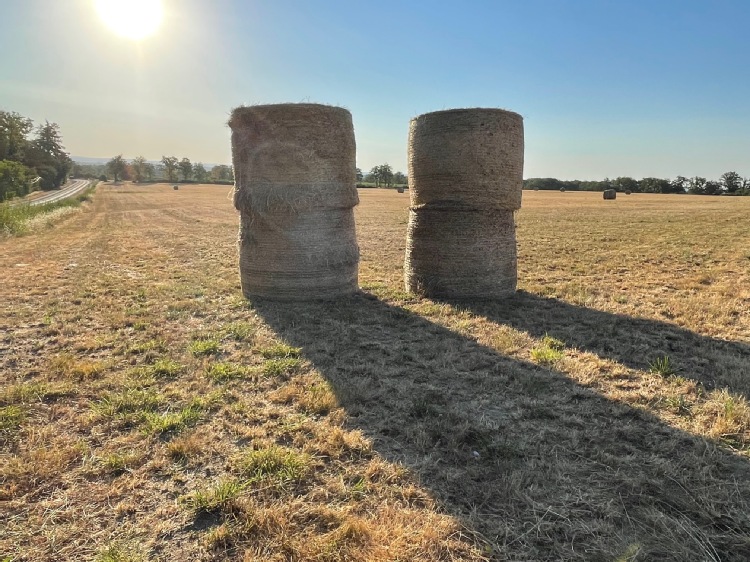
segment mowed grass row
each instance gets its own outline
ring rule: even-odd
[[[594,194],[527,192],[518,220],[520,293],[500,303],[455,303],[416,298],[403,292],[402,265],[408,194],[363,189],[357,215],[362,257],[359,295],[331,303],[285,304],[244,301],[239,290],[235,241],[237,220],[224,187],[191,185],[174,192],[170,186],[100,187],[90,207],[49,231],[0,243],[0,279],[13,298],[1,305],[0,381],[0,554],[12,560],[530,560],[744,560],[750,558],[750,414],[747,399],[750,388],[750,255],[741,237],[750,209],[743,199],[635,195],[605,202]]]

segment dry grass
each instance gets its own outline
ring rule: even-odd
[[[0,301],[0,556],[16,561],[59,560],[748,560],[750,552],[750,253],[745,242],[750,203],[743,199],[637,195],[604,203],[600,194],[527,192],[518,219],[520,293],[502,304],[437,302],[404,294],[402,268],[408,198],[390,190],[362,190],[358,218],[363,294],[328,304],[247,303],[240,296],[236,245],[237,216],[221,186],[100,187],[90,208],[70,216],[52,230],[0,243],[0,281],[11,298]]]

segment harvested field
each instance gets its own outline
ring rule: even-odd
[[[519,293],[507,301],[449,303],[414,297],[403,292],[403,264],[408,200],[391,190],[361,189],[357,216],[362,294],[326,303],[249,303],[242,298],[237,267],[237,218],[227,186],[111,186],[101,185],[91,204],[50,230],[0,243],[0,461],[0,556],[16,560],[745,560],[750,558],[750,255],[747,241],[749,198],[641,195],[604,202],[600,193],[526,192],[517,220]]]

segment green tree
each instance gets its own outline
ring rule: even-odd
[[[630,191],[630,193],[639,191],[639,186],[638,181],[631,177],[618,177],[611,181],[612,188],[616,189],[617,191],[624,192]]]
[[[689,179],[683,176],[678,176],[670,182],[671,188],[671,193],[684,193],[688,190],[689,184]]]
[[[126,172],[127,164],[125,160],[121,154],[114,157],[107,162],[106,166],[107,170],[112,177],[115,182],[116,182],[123,178]]]
[[[35,138],[26,146],[23,163],[29,167],[34,168],[41,179],[40,183],[42,188],[46,190],[58,188],[65,182],[73,163],[63,146],[59,126],[55,123],[46,122],[37,127]]]
[[[135,182],[142,182],[146,177],[146,165],[148,164],[145,157],[141,156],[136,156],[138,157],[134,158],[131,164],[133,173],[133,178]]]
[[[724,173],[720,177],[720,182],[722,186],[724,191],[729,194],[735,194],[743,188],[743,178],[737,173],[733,171]]]
[[[31,189],[32,181],[36,175],[33,171],[19,162],[8,160],[0,160],[0,201],[22,196],[28,194]]]
[[[393,183],[397,185],[402,185],[407,184],[408,180],[406,175],[399,171],[394,173],[393,178]]]
[[[689,179],[688,182],[688,193],[693,194],[705,194],[705,187],[707,180],[703,177],[696,176]]]
[[[149,181],[153,181],[153,180],[155,176],[155,167],[152,163],[148,162],[146,162],[143,167],[143,171],[145,178]]]
[[[0,160],[9,160],[22,161],[24,150],[28,143],[27,137],[33,128],[33,122],[17,113],[13,112],[0,111]]]
[[[360,168],[356,168],[356,181],[359,182],[363,181],[364,176],[361,169]]]
[[[181,159],[178,165],[181,172],[183,176],[183,180],[186,181],[190,180],[193,174],[193,169],[191,161],[185,157]]]
[[[193,165],[193,173],[196,180],[200,183],[205,183],[208,173],[205,168],[203,164],[199,162]]]
[[[164,167],[165,172],[167,176],[168,181],[172,182],[176,181],[176,174],[179,162],[177,158],[173,156],[163,156],[161,161]]]
[[[223,165],[215,165],[211,170],[210,174],[213,181],[231,181],[233,174],[231,166]]]
[[[720,195],[722,192],[722,186],[720,182],[710,180],[705,183],[704,190],[705,195]]]

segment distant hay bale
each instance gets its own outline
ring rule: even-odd
[[[561,187],[559,191],[564,193],[566,190],[566,188],[565,187]]]
[[[177,190],[179,189],[178,185],[174,185],[173,188],[173,190]]]
[[[616,199],[616,190],[614,189],[608,189],[603,191],[603,199],[608,200],[612,200]]]
[[[405,261],[405,283],[408,291],[433,297],[458,298],[490,298],[506,296],[515,292],[517,280],[517,256],[513,213],[521,205],[523,165],[523,122],[519,114],[499,109],[457,109],[421,115],[411,121],[408,147],[410,210]]]
[[[402,187],[397,187],[396,190],[397,188],[397,193],[402,193],[400,194],[404,193],[404,188]]]
[[[353,208],[358,202],[355,180],[355,142],[351,114],[343,108],[314,104],[280,104],[236,108],[228,121],[232,132],[232,152],[235,175],[234,205],[240,212],[239,255],[242,290],[246,298],[259,297],[281,300],[305,300],[334,298],[357,291],[359,252],[356,239]]]
[[[416,206],[447,203],[467,208],[517,210],[521,207],[524,146],[523,119],[519,114],[499,109],[456,109],[423,114],[411,120],[409,134],[408,167],[409,188],[412,206]]]
[[[626,190],[625,193],[625,195],[631,195],[632,191],[631,193],[631,190]]]

